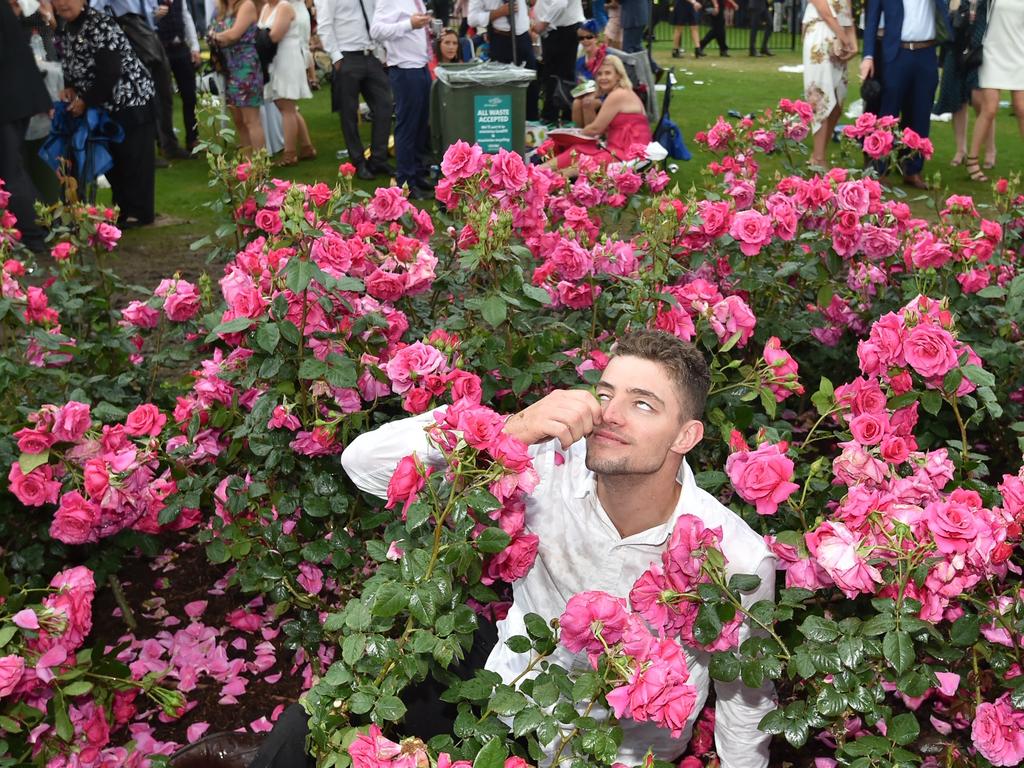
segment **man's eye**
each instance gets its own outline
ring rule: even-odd
[[[645,401],[637,401],[636,404],[638,408],[649,411],[653,411],[653,407]]]
[[[606,393],[601,392],[596,395],[597,399],[602,402],[606,401],[610,399],[610,395]]]

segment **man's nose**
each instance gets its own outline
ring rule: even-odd
[[[613,398],[604,402],[602,410],[602,422],[612,424],[622,424],[621,407],[617,399]]]

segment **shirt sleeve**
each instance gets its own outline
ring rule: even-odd
[[[444,465],[444,456],[429,443],[425,429],[435,422],[433,415],[436,411],[432,410],[418,416],[387,423],[372,431],[361,434],[346,447],[341,456],[342,466],[355,485],[362,491],[381,498],[387,498],[387,489],[392,475],[401,459],[414,453],[427,465],[439,467]]]
[[[331,59],[333,64],[342,58],[340,49],[334,32],[334,16],[335,0],[315,0],[317,15],[317,28],[321,43]]]
[[[413,29],[409,16],[404,15],[396,3],[382,2],[376,6],[371,23],[371,35],[375,41],[382,41],[393,40],[403,36]]]
[[[182,5],[184,29],[185,41],[192,53],[199,53],[200,49],[196,27],[187,2],[182,1]]]
[[[490,11],[499,6],[490,4],[484,0],[469,0],[467,14],[467,20],[469,25],[475,28],[480,32],[486,30],[490,23]]]
[[[765,715],[776,708],[774,685],[768,680],[758,689],[749,688],[738,679],[731,683],[715,682],[716,699],[715,741],[722,768],[767,768],[769,761],[770,735],[758,730],[758,724]],[[757,589],[742,596],[743,607],[748,607],[762,600],[774,600],[776,567],[774,557],[769,556],[762,559],[755,571],[762,581]],[[739,633],[740,644],[752,635],[762,633],[750,629],[749,622],[745,622]]]

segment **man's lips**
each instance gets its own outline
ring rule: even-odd
[[[621,437],[613,433],[603,430],[595,430],[591,436],[595,438],[621,444],[628,444],[628,441]]]

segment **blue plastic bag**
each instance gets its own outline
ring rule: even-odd
[[[692,155],[685,143],[680,127],[667,117],[661,123],[657,135],[653,138],[665,148],[669,156],[675,159],[687,161],[691,159]]]

